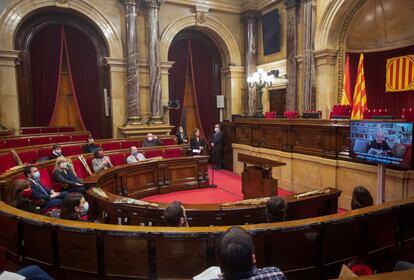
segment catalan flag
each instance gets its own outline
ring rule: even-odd
[[[346,61],[344,74],[343,83],[343,88],[341,100],[341,105],[351,105],[352,99],[351,85],[350,78],[350,74],[349,55],[346,56]]]
[[[366,87],[364,73],[364,57],[363,53],[361,53],[358,66],[357,77],[353,98],[352,108],[351,119],[358,120],[363,119],[363,113],[367,108],[367,104]]]
[[[386,92],[395,92],[410,91],[414,90],[414,55],[405,55],[407,56],[394,57],[387,60],[386,75]]]

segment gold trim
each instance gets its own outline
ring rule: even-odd
[[[350,13],[349,12],[347,16],[345,19],[338,37],[338,54],[337,59],[338,75],[337,92],[338,92],[337,96],[338,96],[337,100],[338,104],[340,102],[342,97],[343,81],[344,70],[345,52],[345,44],[347,32],[351,22],[358,10],[364,5],[367,0],[360,0],[355,4]]]

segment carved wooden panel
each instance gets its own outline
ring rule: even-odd
[[[314,127],[295,127],[292,129],[293,145],[293,152],[300,153],[322,156],[324,151],[323,146],[323,136],[325,131],[322,129]]]
[[[282,148],[286,145],[287,141],[287,135],[284,127],[283,126],[273,125],[264,125],[262,126],[261,127],[261,146],[265,148],[272,149],[282,150]]]
[[[158,193],[157,178],[157,170],[154,165],[154,169],[149,168],[147,169],[142,169],[132,172],[128,172],[123,178],[123,184],[125,184],[123,187],[127,189],[130,196],[133,197],[142,192],[145,191],[146,195],[156,194]]]
[[[252,130],[250,126],[248,125],[236,125],[235,128],[235,137],[234,142],[237,143],[242,144],[251,145],[252,137]]]

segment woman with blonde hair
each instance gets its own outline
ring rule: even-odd
[[[68,161],[65,157],[60,157],[56,159],[56,162],[55,167],[53,173],[53,177],[56,182],[68,185],[67,191],[72,192],[85,193],[86,190],[84,186],[83,187],[83,182],[81,178],[77,177],[71,166]]]

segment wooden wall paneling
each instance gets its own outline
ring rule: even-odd
[[[251,124],[252,133],[251,146],[256,147],[261,147],[262,145],[261,124],[254,124],[252,126]]]
[[[323,150],[324,155],[322,156],[329,158],[336,159],[337,155],[337,128],[335,127],[327,127],[325,130],[323,144]]]
[[[157,278],[160,279],[188,278],[188,275],[197,275],[207,268],[208,258],[207,251],[208,253],[208,246],[209,240],[208,235],[196,233],[187,235],[177,235],[165,233],[155,238],[156,248]],[[185,265],[181,265],[177,266],[177,260],[185,260]]]
[[[252,145],[252,127],[251,129],[250,125],[243,125],[235,124],[235,138],[234,142],[241,144],[250,145]]]
[[[97,236],[95,231],[91,229],[68,227],[59,227],[57,230],[57,245],[59,253],[60,267],[63,269],[67,270],[84,272],[98,275],[98,250],[97,241]]]
[[[158,194],[159,192],[158,179],[158,169],[156,164],[151,164],[145,168],[129,168],[128,172],[125,173],[122,177],[125,182],[126,189],[128,190],[128,196],[134,198],[138,198]]]
[[[324,146],[323,148],[324,140],[324,134],[326,133],[325,129],[316,127],[298,126],[294,126],[292,130],[293,142],[293,152],[318,156],[322,156],[324,151]]]
[[[269,149],[273,149],[282,150],[285,145],[286,145],[288,136],[283,126],[275,125],[261,125],[261,129],[262,147]]]
[[[104,252],[103,256],[105,269],[105,277],[121,277],[133,279],[149,279],[149,267],[148,238],[147,234],[130,232],[105,231],[102,236]]]
[[[22,223],[23,241],[23,255],[25,260],[29,260],[46,265],[51,266],[57,261],[54,257],[54,242],[53,233],[51,229],[50,224],[46,223],[39,222],[33,221],[26,221]]]

